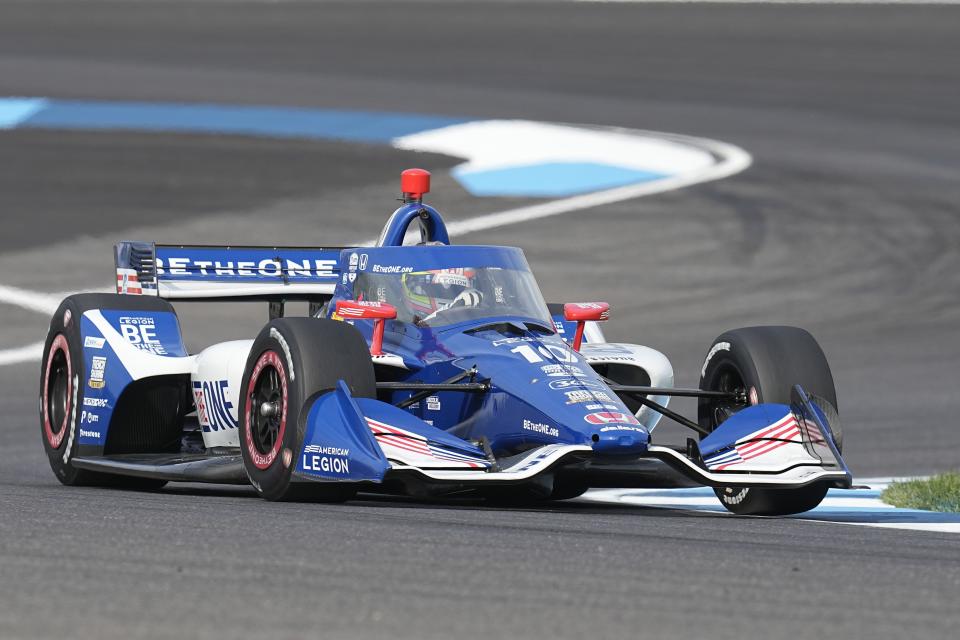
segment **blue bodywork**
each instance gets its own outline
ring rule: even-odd
[[[355,405],[362,415],[423,437],[431,445],[476,461],[485,468],[492,465],[487,452],[475,443],[484,442],[497,460],[547,445],[564,444],[589,446],[596,454],[616,457],[643,454],[651,436],[582,356],[565,343],[563,335],[571,336],[575,325],[559,318],[506,315],[475,318],[436,327],[400,320],[386,321],[383,351],[402,361],[403,367],[378,367],[378,374],[389,374],[393,382],[441,383],[469,371],[471,382],[490,382],[490,392],[477,394],[440,390],[402,410],[393,406],[413,396],[413,391],[380,392],[378,400],[359,399]],[[400,273],[459,268],[467,265],[530,272],[521,249],[490,246],[450,246],[445,226],[436,210],[413,202],[395,211],[380,238],[380,246],[343,250],[339,260],[341,275],[325,315],[334,319],[337,300],[356,300],[355,285],[368,273]],[[349,479],[378,481],[384,476],[386,457],[379,466],[357,461],[372,456],[376,448],[367,446],[369,432],[353,413],[346,411],[348,391],[343,387],[320,398],[309,411],[304,448],[297,471],[324,480],[345,479],[317,467],[307,450],[332,449],[361,453],[349,462]],[[415,221],[421,223],[421,246],[401,246],[408,226]],[[370,343],[374,328],[373,320],[349,320]],[[365,435],[346,437],[348,423],[357,425]],[[558,324],[566,330],[558,334]]]
[[[166,358],[182,358],[188,355],[182,341],[179,323],[175,314],[171,312],[145,311],[126,311],[103,309],[95,311],[87,311],[81,319],[80,327],[83,344],[83,374],[80,379],[85,386],[78,421],[78,442],[81,447],[92,447],[94,451],[101,449],[106,443],[114,411],[121,396],[133,380],[125,364],[91,319],[91,314],[100,314],[111,328],[133,347],[149,354]]]

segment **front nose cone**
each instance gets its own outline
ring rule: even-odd
[[[592,436],[593,443],[592,448],[596,453],[604,455],[628,455],[646,452],[650,438],[649,433],[642,426],[608,425],[597,429]]]

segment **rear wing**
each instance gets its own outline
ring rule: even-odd
[[[291,300],[322,300],[331,296],[341,276],[340,254],[343,248],[170,245],[126,241],[115,244],[115,260],[117,275],[117,293],[132,295],[152,295],[171,300],[241,300],[248,299],[274,301]]]

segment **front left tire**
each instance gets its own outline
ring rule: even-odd
[[[354,397],[376,398],[376,382],[368,345],[358,330],[346,323],[327,319],[302,317],[274,319],[262,329],[251,348],[241,386],[240,447],[247,475],[260,496],[272,501],[305,501],[338,502],[352,498],[356,492],[355,484],[299,481],[293,477],[296,460],[303,446],[306,417],[313,400],[318,396],[333,389],[339,380],[345,381]]]

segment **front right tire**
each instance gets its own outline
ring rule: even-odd
[[[711,432],[735,412],[754,404],[773,403],[791,404],[791,393],[794,385],[799,384],[810,397],[826,414],[838,448],[842,447],[835,386],[827,360],[821,348],[811,334],[802,329],[786,326],[761,326],[736,329],[722,334],[712,344],[702,371],[700,389],[737,392],[741,400],[700,399],[698,403],[698,423]],[[767,489],[732,487],[715,488],[716,496],[729,511],[742,515],[788,515],[807,511],[819,505],[828,490],[827,483],[818,483],[795,489]]]

